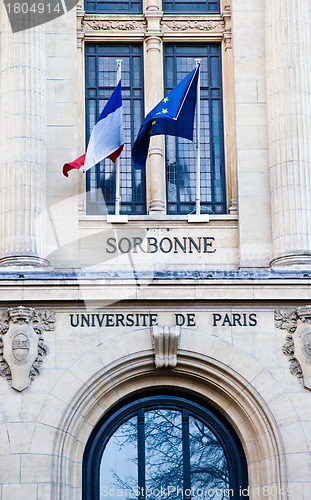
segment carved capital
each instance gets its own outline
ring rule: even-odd
[[[150,52],[154,51],[160,53],[161,51],[161,40],[159,37],[155,36],[150,36],[146,38],[146,51],[149,52]]]
[[[174,369],[177,365],[177,352],[179,343],[180,333],[180,327],[176,326],[173,327],[165,326],[164,327],[154,326],[152,330],[154,350],[155,352],[155,362],[156,368],[169,368]]]
[[[147,34],[160,34],[161,30],[161,21],[163,16],[163,12],[157,9],[157,10],[150,8],[145,11],[145,16],[147,24]]]
[[[19,306],[14,308],[10,308],[0,314],[0,374],[10,381],[13,388],[18,391],[22,391],[28,387],[35,376],[39,374],[43,358],[47,354],[48,348],[44,343],[43,332],[54,330],[55,314],[53,311],[43,310],[38,311],[33,308],[27,308],[23,306]]]
[[[295,309],[284,309],[275,311],[275,323],[277,328],[287,330],[286,342],[283,346],[282,350],[285,355],[289,358],[290,364],[289,368],[291,373],[299,378],[303,379],[304,388],[305,387],[311,390],[311,306],[308,306]]]

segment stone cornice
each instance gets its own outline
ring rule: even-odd
[[[41,303],[45,301],[76,302],[83,301],[87,296],[87,300],[101,303],[109,298],[112,302],[126,300],[141,300],[159,303],[163,300],[172,302],[180,300],[217,302],[228,301],[244,301],[248,304],[273,303],[275,308],[281,308],[285,301],[292,303],[307,304],[310,300],[310,279],[299,277],[290,279],[285,277],[256,279],[249,273],[233,271],[202,272],[198,271],[178,272],[174,271],[162,272],[136,272],[134,277],[132,272],[120,271],[93,273],[22,273],[0,274],[0,300],[5,304],[10,296],[10,302],[22,302]]]

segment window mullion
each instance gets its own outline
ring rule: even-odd
[[[188,410],[184,409],[182,413],[182,430],[183,452],[183,480],[184,500],[191,500],[191,495],[187,495],[184,493],[188,493],[191,489],[190,461],[190,450],[189,427],[189,415]]]
[[[145,500],[145,425],[144,412],[144,408],[140,408],[138,412],[138,483],[139,493],[138,500]]]

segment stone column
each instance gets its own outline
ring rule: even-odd
[[[22,31],[13,34],[7,18],[6,10],[2,8],[0,12],[1,25],[0,62],[0,102],[1,106],[0,127],[0,204],[1,208],[0,235],[0,265],[21,265],[40,266],[48,264],[45,258],[44,218],[46,199],[46,132],[45,111],[46,87],[45,56],[45,38],[44,25]]]
[[[147,7],[145,13],[147,24],[147,36],[145,42],[145,109],[146,115],[163,97],[163,58],[162,41],[160,37],[160,20],[163,14],[156,2],[151,2]],[[146,168],[148,211],[149,214],[164,214],[166,210],[165,152],[164,136],[155,136],[150,139],[149,156]]]
[[[268,130],[273,241],[273,267],[311,267],[311,96],[311,61],[310,4],[309,0],[266,0],[266,59]]]

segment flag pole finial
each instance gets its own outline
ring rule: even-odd
[[[121,78],[121,72],[122,64],[123,60],[122,59],[118,59],[116,60],[117,66],[117,85],[120,80]]]

